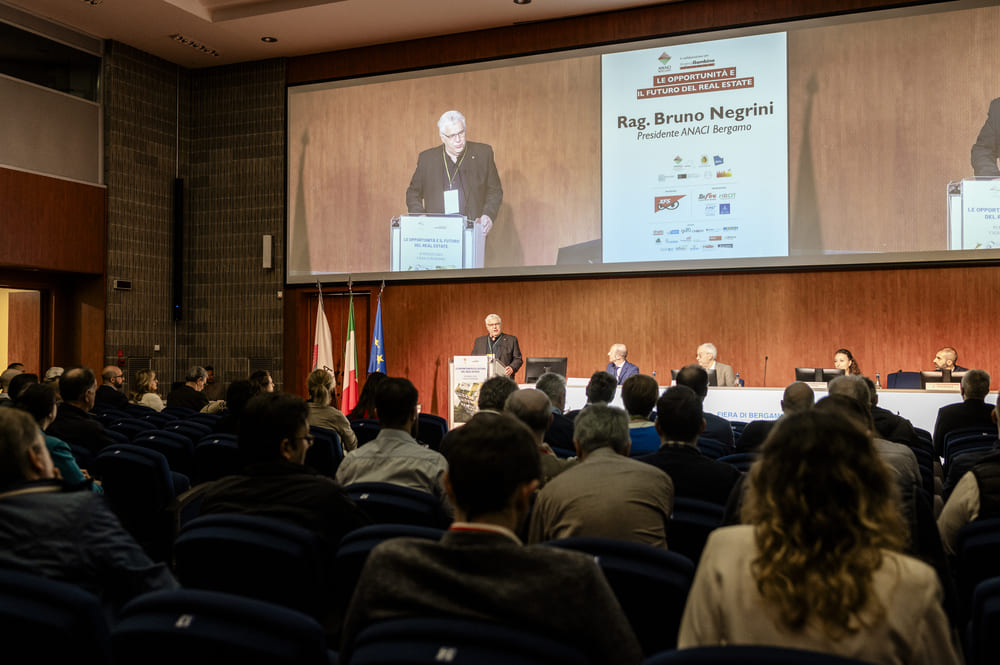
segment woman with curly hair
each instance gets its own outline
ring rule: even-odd
[[[932,567],[900,553],[906,538],[906,527],[900,513],[895,484],[874,449],[871,438],[844,413],[812,411],[783,417],[761,449],[761,457],[750,470],[748,491],[742,511],[743,525],[717,529],[710,535],[696,573],[680,629],[678,647],[756,644],[819,651],[879,664],[951,665],[961,662],[953,645],[949,623],[941,604],[942,588]]]
[[[146,406],[152,408],[158,412],[163,410],[165,405],[161,397],[157,392],[158,388],[158,381],[155,371],[148,369],[142,369],[137,372],[135,383],[136,389],[131,400],[134,403]]]
[[[862,373],[858,363],[849,350],[844,347],[835,351],[834,358],[834,368],[845,370],[845,375],[861,375]]]

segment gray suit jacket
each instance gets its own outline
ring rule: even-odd
[[[716,361],[715,368],[717,379],[717,385],[722,387],[727,386],[735,386],[736,384],[734,371],[732,366]]]

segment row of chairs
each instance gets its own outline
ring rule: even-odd
[[[448,431],[448,421],[443,417],[427,413],[418,414],[417,432],[416,439],[435,451],[439,450],[441,442]],[[380,431],[380,425],[378,419],[366,419],[351,420],[351,426],[358,440],[358,446],[363,445],[374,439]]]

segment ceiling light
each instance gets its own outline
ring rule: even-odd
[[[263,36],[262,38],[261,36],[261,41],[267,43],[274,43],[278,42],[278,38],[271,36]]]
[[[521,5],[526,5],[531,3],[531,0],[513,0],[514,4]]]

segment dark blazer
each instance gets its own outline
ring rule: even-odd
[[[47,433],[68,443],[80,446],[88,450],[95,455],[103,448],[115,442],[108,436],[103,425],[96,418],[67,402],[59,403],[56,418],[48,428]]]
[[[565,415],[553,412],[553,421],[546,433],[543,441],[551,446],[565,449],[570,451],[574,451],[573,439],[574,425],[574,421]]]
[[[494,346],[494,354],[497,360],[505,366],[509,366],[516,373],[523,363],[522,357],[517,338],[512,335],[501,333]],[[471,355],[476,356],[490,354],[489,336],[485,335],[475,339]]]
[[[982,426],[991,431],[996,431],[996,426],[993,422],[991,416],[993,406],[980,399],[968,399],[963,402],[940,407],[934,428],[933,439],[935,451],[939,456],[943,456],[944,439],[947,434],[955,430],[967,427]]]
[[[630,377],[639,373],[639,369],[635,364],[631,363],[626,360],[623,365],[620,376],[618,376],[618,385],[622,384]],[[610,362],[606,367],[606,371],[613,376],[617,376],[617,369],[614,363]]]
[[[97,390],[95,396],[95,402],[101,404],[109,406],[116,409],[123,409],[128,403],[128,397],[124,394],[110,385],[103,384]]]
[[[734,446],[734,437],[731,423],[727,420],[716,415],[707,412],[703,414],[706,424],[706,426],[702,436],[716,440],[726,445],[731,451]]]
[[[1000,154],[1000,98],[993,100],[990,104],[987,119],[978,136],[976,142],[971,150],[971,162],[976,176],[1000,176],[1000,170],[997,165],[997,159]]]
[[[412,214],[427,213],[445,213],[443,191],[453,188],[459,191],[459,212],[472,220],[485,214],[495,221],[502,201],[503,194],[491,147],[483,143],[467,142],[465,149],[459,158],[457,172],[456,166],[446,154],[443,144],[421,152],[410,184],[406,192],[407,211]],[[453,178],[449,187],[449,173]]]
[[[741,472],[731,465],[714,460],[704,455],[694,446],[678,444],[664,444],[656,452],[636,458],[639,460],[652,465],[666,472],[673,480],[675,496],[712,502],[724,506],[733,488],[741,476]]]

